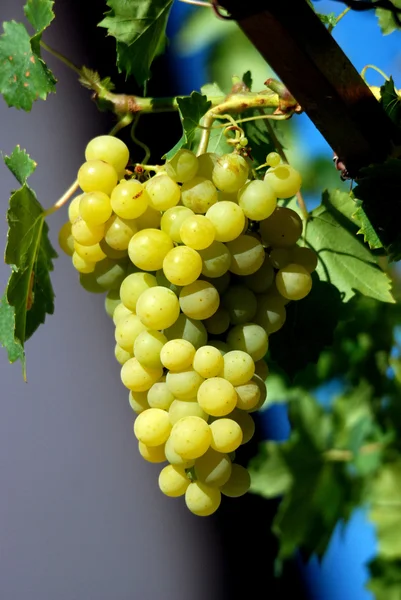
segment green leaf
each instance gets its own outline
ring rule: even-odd
[[[376,600],[401,600],[401,561],[395,561],[385,560],[381,558],[377,558],[369,563],[369,568],[371,576],[367,586],[368,589],[373,592]]]
[[[368,217],[361,204],[356,210],[353,216],[354,220],[358,223],[360,228],[357,233],[364,236],[364,242],[368,244],[371,249],[380,249],[384,247],[379,237],[371,223]]]
[[[321,280],[329,282],[339,289],[344,302],[350,300],[357,291],[365,295],[384,302],[395,302],[390,292],[391,282],[388,276],[380,268],[375,258],[364,244],[356,235],[357,227],[350,219],[350,215],[354,213],[355,204],[349,194],[338,191],[324,192],[321,205],[313,211],[307,224],[307,242],[318,254],[319,261],[317,272]]]
[[[320,19],[323,24],[329,26],[330,28],[334,28],[337,24],[337,18],[336,13],[332,12],[327,14],[317,13]]]
[[[222,99],[226,97],[226,95],[221,89],[218,84],[214,82],[210,84],[206,84],[201,87],[201,94],[210,97],[218,97],[222,98]]]
[[[16,178],[21,185],[23,185],[31,174],[33,173],[37,165],[30,157],[25,150],[21,150],[19,146],[17,145],[10,156],[5,156],[4,161],[7,166]]]
[[[398,94],[395,88],[394,82],[391,76],[390,79],[383,84],[380,89],[381,96],[380,103],[387,114],[394,123],[399,127],[401,123],[401,99]]]
[[[280,445],[273,442],[266,442],[260,445],[258,455],[251,460],[247,467],[251,477],[251,486],[250,491],[266,498],[271,498],[280,496],[289,491],[292,484],[292,476],[282,456]]]
[[[188,97],[177,98],[180,116],[183,128],[183,135],[177,143],[165,156],[166,159],[171,159],[181,147],[191,148],[196,134],[199,129],[198,126],[200,121],[211,106],[211,103],[206,96],[195,91]]]
[[[127,77],[133,74],[139,85],[143,85],[150,77],[150,67],[156,55],[160,52],[160,48],[164,46],[166,37],[165,32],[167,23],[173,0],[112,0],[108,0],[107,4],[111,9],[98,26],[108,28],[108,34],[116,38],[117,44],[117,65],[120,72],[125,72]]]
[[[394,462],[383,465],[374,481],[372,486],[370,499],[371,503],[370,518],[376,526],[380,556],[387,559],[401,559],[401,536],[399,535],[401,524],[401,458]]]
[[[378,18],[379,25],[383,34],[387,35],[393,32],[399,28],[399,26],[392,13],[391,10],[379,8],[375,11]],[[401,0],[391,0],[392,4],[397,8],[401,8]]]
[[[50,25],[54,17],[53,7],[54,5],[54,0],[28,0],[24,7],[24,13],[28,20],[37,32],[41,32]]]
[[[27,111],[31,110],[33,102],[38,98],[45,99],[49,93],[54,92],[56,80],[40,56],[37,36],[31,39],[23,24],[10,21],[3,24],[4,32],[0,37],[0,62],[2,66],[0,70],[0,91],[3,95],[8,105]]]
[[[25,361],[25,354],[22,344],[14,337],[15,323],[15,309],[8,303],[5,295],[4,294],[0,301],[0,343],[7,351],[10,363],[14,363],[15,361],[20,360],[22,365],[24,381],[26,380]]]

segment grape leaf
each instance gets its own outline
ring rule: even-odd
[[[28,20],[37,32],[41,32],[50,25],[54,17],[53,7],[54,5],[54,0],[28,0],[24,7],[24,13]]]
[[[164,158],[171,159],[181,147],[191,148],[201,119],[209,109],[211,107],[211,103],[206,96],[195,91],[188,97],[177,98],[178,107],[183,129],[183,133],[180,139],[170,151],[166,154]]]
[[[10,364],[20,359],[22,366],[24,380],[26,380],[25,359],[25,353],[22,344],[15,337],[14,331],[15,329],[15,309],[7,301],[6,295],[4,294],[0,301],[0,342],[2,346],[6,348]]]
[[[21,185],[25,183],[28,178],[34,171],[36,167],[36,163],[30,157],[25,150],[21,150],[19,146],[17,145],[10,156],[5,156],[4,161],[9,170],[12,172]]]
[[[139,85],[144,84],[150,77],[150,67],[155,57],[164,45],[166,37],[165,32],[168,19],[173,0],[130,0],[108,0],[107,4],[111,9],[98,25],[108,29],[108,34],[116,38],[117,44],[117,65],[120,72],[125,72],[127,76],[134,75]]]
[[[337,18],[336,13],[332,12],[327,14],[318,13],[318,15],[320,19],[323,24],[329,26],[330,28],[334,28],[337,24]]]
[[[397,126],[401,126],[401,99],[398,94],[395,88],[394,82],[391,76],[390,79],[383,84],[380,89],[381,98],[380,103],[383,107],[383,108],[390,118]]]
[[[379,557],[370,562],[368,566],[371,576],[367,586],[368,589],[373,592],[376,600],[401,600],[401,560],[395,561],[385,560]]]
[[[370,518],[376,526],[380,556],[387,559],[401,559],[401,538],[399,534],[401,523],[401,458],[393,462],[383,465],[372,485],[370,501],[371,501]]]
[[[362,206],[363,205],[359,205],[354,214],[353,217],[360,227],[357,233],[364,235],[364,242],[368,244],[371,249],[380,249],[384,247],[376,231],[371,223]]]
[[[378,18],[378,22],[382,32],[385,36],[393,32],[399,28],[399,26],[392,13],[391,10],[379,8],[375,11]],[[401,8],[401,0],[391,0],[392,4],[397,8]]]
[[[249,472],[251,477],[251,484],[250,491],[266,498],[272,498],[282,495],[289,490],[292,484],[292,476],[282,456],[281,445],[274,442],[266,442],[260,445],[258,455],[253,458],[247,466]]]
[[[365,295],[384,302],[395,302],[391,293],[391,280],[380,268],[375,258],[361,240],[356,237],[357,226],[350,220],[349,215],[354,213],[355,203],[349,194],[338,191],[324,192],[321,205],[312,212],[307,224],[306,236],[308,243],[318,254],[319,261],[317,271],[320,279],[331,283],[339,289],[344,302],[350,300],[357,291]]]

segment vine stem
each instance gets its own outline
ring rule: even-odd
[[[81,76],[82,72],[80,68],[78,67],[71,61],[62,54],[56,50],[52,48],[42,40],[40,42],[40,46],[45,50],[62,62],[69,68],[74,71],[74,72],[80,76]]]
[[[337,25],[345,16],[351,9],[348,5],[338,16],[337,16],[335,25]],[[329,25],[328,30],[331,33],[333,31],[334,27],[334,25]]]

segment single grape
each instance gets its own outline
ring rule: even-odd
[[[128,309],[120,302],[115,308],[113,314],[113,320],[115,326],[118,322],[123,319],[134,313]]]
[[[133,346],[135,341],[139,334],[146,330],[146,326],[143,324],[138,315],[130,313],[127,316],[119,318],[116,324],[115,335],[115,341],[125,350],[129,352],[133,352]]]
[[[118,262],[108,258],[106,258],[96,264],[95,271],[96,281],[100,287],[102,287],[105,292],[113,289],[119,289],[126,274],[127,266],[126,261]]]
[[[185,501],[188,509],[194,514],[198,516],[208,516],[214,513],[219,508],[221,501],[221,495],[220,490],[198,481],[190,483],[185,494]]]
[[[160,211],[156,210],[149,205],[145,212],[136,219],[136,223],[139,231],[140,230],[152,228],[156,229],[160,227],[161,219],[162,215]]]
[[[166,343],[161,350],[160,357],[163,366],[172,371],[181,371],[191,367],[196,350],[192,343],[184,339],[177,338],[166,342]]]
[[[113,166],[100,160],[91,160],[82,164],[78,172],[78,183],[82,190],[87,193],[92,192],[102,192],[110,196],[113,189],[117,184],[118,176],[116,171]]]
[[[266,331],[259,325],[255,323],[245,323],[232,328],[228,333],[227,340],[228,345],[234,350],[238,350],[250,355],[254,361],[260,360],[266,355],[268,348],[268,337]]]
[[[115,357],[118,363],[121,365],[125,364],[133,355],[129,352],[125,350],[120,346],[117,343],[115,346]]]
[[[232,470],[231,475],[229,479],[225,485],[221,489],[221,493],[226,496],[235,498],[246,494],[250,487],[251,481],[249,473],[246,468],[235,463],[232,466]]]
[[[259,296],[258,295],[257,305],[258,303],[256,315],[253,320],[265,330],[268,335],[278,331],[284,325],[286,318],[286,310],[282,301],[277,297],[272,297],[268,294],[264,294]]]
[[[212,180],[216,187],[221,191],[230,193],[237,192],[246,182],[248,177],[249,169],[248,165],[245,159],[239,155],[234,153],[220,156],[216,162],[212,174]]]
[[[134,355],[143,366],[148,367],[156,367],[161,366],[160,357],[160,353],[163,346],[167,341],[167,339],[160,331],[145,331],[138,335],[134,343]]]
[[[212,346],[218,349],[222,355],[223,357],[228,351],[229,353],[230,349],[226,343],[221,340],[213,340],[213,339],[208,341],[208,345]]]
[[[200,386],[204,380],[193,368],[188,368],[179,372],[174,372],[170,371],[167,373],[166,380],[167,387],[176,399],[185,400],[191,400],[197,397],[197,393]]]
[[[138,449],[141,456],[148,462],[156,464],[164,462],[167,460],[165,454],[165,447],[164,443],[159,446],[148,446],[139,440],[138,445]]]
[[[159,408],[168,411],[170,407],[174,400],[174,397],[168,389],[165,381],[160,381],[155,383],[154,383],[147,393],[147,398],[149,406],[153,408]]]
[[[255,364],[255,375],[256,375],[264,382],[267,378],[269,374],[269,369],[265,360],[261,359],[263,360],[256,361]]]
[[[188,486],[191,483],[186,474],[185,468],[182,466],[170,464],[162,469],[160,473],[158,482],[160,490],[166,495],[170,497],[178,497],[184,495]]]
[[[123,384],[129,389],[133,391],[145,391],[149,390],[151,386],[159,380],[163,373],[162,368],[157,367],[150,368],[142,366],[137,359],[133,357],[126,362],[122,367],[121,372],[121,379]],[[144,443],[147,443],[144,439]],[[151,445],[157,445],[156,443]],[[162,441],[158,443],[163,443]]]
[[[303,266],[291,263],[284,268],[279,270],[276,276],[276,285],[278,290],[281,295],[290,300],[300,300],[308,295],[312,287],[312,279],[310,274]]]
[[[125,251],[128,249],[129,243],[134,234],[138,232],[138,228],[136,220],[126,220],[122,219],[116,215],[113,215],[107,222],[105,225],[105,233],[104,231],[105,241],[109,247],[116,251]]]
[[[275,193],[269,183],[261,180],[254,180],[249,182],[242,188],[238,191],[238,203],[247,217],[252,220],[260,221],[269,217],[275,209],[277,204],[277,198]]]
[[[179,302],[182,312],[187,316],[193,319],[202,320],[209,318],[217,311],[220,301],[219,295],[216,289],[211,283],[202,280],[198,280],[188,285],[183,287],[179,296]]]
[[[162,266],[163,266],[163,271],[167,279],[172,283],[176,285],[183,286],[190,284],[197,280],[201,273],[202,269],[202,261],[201,257],[197,251],[191,248],[184,246],[178,246],[173,248],[165,255]]]
[[[85,157],[86,161],[97,160],[103,161],[113,166],[118,173],[123,172],[129,160],[129,152],[128,148],[124,142],[114,136],[106,135],[102,135],[94,138],[87,144],[85,151]]]
[[[99,244],[95,244],[90,246],[86,246],[79,244],[75,239],[74,244],[74,249],[77,254],[86,261],[95,263],[103,260],[106,256]]]
[[[173,243],[170,237],[165,233],[157,229],[144,229],[135,234],[131,239],[128,248],[129,256],[131,260],[139,269],[147,271],[155,271],[162,268],[165,257],[173,248]]]
[[[234,386],[242,385],[251,379],[254,374],[255,368],[253,359],[247,352],[238,350],[231,350],[225,354],[223,358],[224,360],[223,377]]]
[[[80,256],[75,250],[72,256],[72,263],[74,267],[79,273],[88,274],[93,272],[95,268],[96,263],[88,261]]]
[[[241,235],[233,241],[227,243],[226,245],[232,257],[230,268],[231,272],[237,275],[249,275],[255,273],[263,264],[265,257],[264,249],[260,242],[255,237],[248,235]]]
[[[263,379],[257,374],[255,368],[255,374],[252,379],[252,383],[256,384],[258,386],[260,393],[259,399],[256,405],[252,408],[248,408],[245,410],[249,413],[255,412],[260,409],[261,409],[265,402],[267,397],[267,389],[265,379]],[[238,403],[237,404],[237,408],[241,408]]]
[[[104,304],[107,315],[112,319],[114,314],[115,308],[121,303],[119,293],[117,290],[110,290],[106,295]]]
[[[247,411],[251,410],[257,406],[259,402],[261,396],[261,392],[260,388],[256,382],[251,380],[245,384],[235,387],[238,396],[237,403],[237,408]]]
[[[173,241],[178,243],[182,243],[180,231],[181,226],[184,221],[189,217],[194,215],[192,210],[184,206],[175,206],[175,207],[168,209],[163,215],[161,219],[160,226],[161,230],[167,234]]]
[[[79,204],[79,215],[91,226],[101,225],[106,222],[111,217],[112,209],[110,199],[104,192],[94,191],[93,192],[82,194]]]
[[[161,286],[154,286],[144,291],[139,297],[136,306],[136,313],[146,327],[160,330],[165,329],[173,325],[177,319],[180,313],[180,306],[177,296],[170,290]]]
[[[266,164],[271,167],[275,167],[279,165],[281,161],[280,155],[276,152],[271,152],[267,155],[266,160]]]
[[[274,270],[270,262],[269,258],[267,254],[265,254],[264,262],[261,266],[254,274],[248,275],[243,278],[243,283],[253,292],[259,294],[264,292],[269,289],[272,284],[274,280],[275,275]]]
[[[91,246],[100,242],[104,236],[105,228],[104,224],[90,226],[82,218],[78,218],[72,225],[71,230],[72,235],[75,240],[82,245]]]
[[[137,416],[134,423],[134,434],[139,441],[150,447],[159,446],[167,441],[172,427],[167,412],[157,408],[151,408],[144,411]]]
[[[139,414],[145,410],[150,408],[147,399],[147,392],[135,392],[131,390],[129,393],[129,403],[133,411],[137,414]]]
[[[213,242],[215,238],[215,228],[212,222],[206,217],[200,214],[189,216],[182,222],[180,229],[180,236],[182,243],[196,250],[201,250],[210,246]]]
[[[143,272],[139,272],[135,273],[132,273],[124,279],[120,287],[120,293],[121,301],[130,311],[135,311],[138,299],[143,292],[148,289],[157,286],[158,284],[155,276],[149,273]]]
[[[245,223],[245,216],[242,208],[233,202],[225,201],[220,201],[209,208],[206,214],[206,218],[213,224],[215,231],[215,240],[222,242],[228,242],[236,239],[243,231]]]
[[[276,194],[280,198],[290,198],[296,194],[300,190],[302,182],[300,174],[291,166],[287,164],[281,164],[266,171],[264,178],[265,181],[268,182]]]
[[[202,274],[207,277],[214,279],[222,276],[229,270],[232,259],[231,255],[225,244],[215,241],[207,248],[199,251],[202,261]]]
[[[237,422],[229,418],[218,418],[210,424],[212,435],[211,447],[218,452],[230,453],[237,449],[242,444],[243,434],[241,428]]]
[[[209,334],[215,335],[219,335],[225,332],[229,328],[230,324],[230,317],[228,312],[225,308],[219,307],[217,311],[210,317],[203,322]]]
[[[175,182],[183,183],[192,179],[197,174],[198,168],[198,160],[196,156],[192,151],[185,149],[180,149],[172,158],[166,162],[166,173]]]
[[[83,289],[90,293],[97,294],[104,294],[105,290],[97,281],[96,270],[96,262],[95,267],[91,273],[79,273],[79,282]]]
[[[261,221],[259,231],[262,239],[265,245],[280,248],[294,246],[302,234],[302,223],[301,219],[297,213],[291,209],[283,207],[277,207],[269,218]]]
[[[198,349],[195,354],[193,362],[193,367],[203,378],[217,377],[223,371],[224,363],[223,357],[218,349],[212,346],[207,345]]]
[[[155,274],[157,285],[168,288],[172,291],[178,296],[182,288],[170,282],[166,277],[162,269],[159,269]]]
[[[198,390],[197,397],[198,402],[202,409],[208,414],[212,416],[219,417],[227,415],[235,408],[237,401],[237,395],[234,386],[222,376],[220,377],[213,377],[205,380],[200,386]]]
[[[220,487],[226,483],[230,478],[232,466],[231,461],[227,454],[220,453],[211,448],[210,447],[204,455],[196,459],[195,464],[195,473],[197,480],[213,487]]]
[[[210,428],[206,421],[200,417],[196,416],[188,416],[182,418],[173,425],[170,435],[173,449],[184,459],[195,459],[203,455],[209,447],[211,442],[211,433]]]
[[[208,152],[198,156],[198,168],[197,175],[206,178],[204,179],[212,180],[212,175],[213,169],[219,157],[217,153]]]
[[[164,449],[166,458],[170,464],[176,465],[180,465],[187,469],[192,467],[195,463],[194,459],[184,459],[174,450],[172,442],[171,437],[169,437],[165,444]]]
[[[69,205],[68,208],[68,215],[70,223],[73,224],[76,220],[80,218],[80,214],[79,207],[80,201],[84,194],[80,194],[71,200]]]
[[[72,229],[71,222],[68,221],[62,225],[59,231],[58,240],[59,245],[63,252],[69,256],[72,256],[74,252],[74,239],[72,235]]]
[[[269,254],[269,259],[272,266],[276,269],[280,269],[286,266],[292,262],[293,249],[289,247],[284,247],[282,248],[272,248]]]
[[[291,262],[300,265],[306,269],[310,274],[316,269],[318,262],[318,256],[311,248],[295,246],[292,251],[292,260],[288,262]]]
[[[181,190],[181,198],[183,205],[191,209],[195,213],[205,213],[214,204],[218,201],[218,193],[215,187],[211,181],[202,177],[197,176],[182,185]]]
[[[123,259],[128,257],[128,254],[127,249],[121,250],[117,250],[108,245],[104,238],[102,241],[101,239],[100,245],[103,251],[106,255],[107,257],[112,259],[117,260]]]
[[[229,414],[229,418],[232,419],[238,423],[242,430],[243,436],[242,445],[248,443],[252,438],[255,432],[255,423],[251,415],[246,412],[236,408],[233,412]]]
[[[170,327],[163,331],[164,333],[169,340],[180,338],[190,342],[196,349],[206,344],[207,340],[207,332],[202,322],[190,318],[183,314],[180,314],[176,322]]]
[[[111,194],[111,206],[115,214],[121,218],[130,220],[135,219],[143,214],[147,209],[149,202],[149,197],[147,191],[142,184],[138,180],[133,179],[120,182],[113,190]]]
[[[199,417],[203,419],[207,422],[210,416],[205,413],[196,400],[196,399],[191,401],[174,399],[169,408],[169,414],[172,425],[176,423],[182,418],[189,416],[195,416]]]
[[[257,309],[257,300],[255,294],[250,290],[244,286],[240,285],[232,285],[222,297],[221,301],[222,307],[228,311],[231,323],[238,324],[251,321],[255,314]]]
[[[181,197],[181,192],[180,188],[175,181],[174,181],[167,175],[162,174],[154,177],[147,182],[146,187],[147,195],[148,193],[149,205],[154,209],[160,211],[165,211],[177,205]]]

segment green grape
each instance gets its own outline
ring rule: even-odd
[[[181,188],[181,198],[183,205],[191,209],[195,213],[205,213],[214,204],[218,201],[218,193],[216,188],[210,180],[197,176],[183,184]]]
[[[211,221],[206,217],[200,214],[189,216],[182,222],[180,229],[180,236],[182,243],[196,250],[201,250],[210,246],[213,242],[215,238],[215,228]]]
[[[230,268],[232,258],[230,253],[226,246],[220,242],[214,241],[208,248],[199,251],[202,261],[202,274],[207,277],[214,279],[223,276]]]
[[[59,245],[63,252],[69,256],[72,256],[74,252],[74,239],[72,235],[72,229],[71,222],[68,221],[62,225],[59,231],[58,240]]]
[[[118,363],[121,365],[125,364],[133,355],[129,352],[125,350],[120,346],[117,343],[115,346],[115,357]]]
[[[82,245],[91,246],[100,242],[104,236],[105,226],[104,224],[90,226],[82,218],[78,218],[72,225],[71,230],[72,235],[75,240]]]
[[[251,379],[254,374],[255,368],[254,362],[251,356],[247,352],[239,350],[231,350],[225,354],[223,358],[224,360],[223,377],[234,386],[242,385]]]
[[[110,199],[104,192],[94,191],[93,192],[82,194],[79,204],[79,215],[91,226],[101,225],[106,222],[111,217],[112,209]]]
[[[148,446],[139,440],[138,445],[138,449],[141,456],[148,462],[156,464],[164,462],[167,460],[165,454],[165,445],[163,444],[156,446]]]
[[[147,392],[135,392],[131,390],[129,393],[129,403],[133,411],[137,414],[139,414],[150,408],[147,399]]]
[[[237,192],[246,182],[248,177],[249,169],[248,165],[245,159],[239,155],[234,153],[232,154],[226,154],[219,157],[212,172],[212,178],[213,182],[218,189],[224,192],[230,193]]]
[[[290,301],[290,300],[281,295],[278,290],[276,284],[276,279],[271,286],[268,291],[268,294],[269,298],[274,298],[281,302],[285,307]]]
[[[162,215],[160,211],[156,210],[149,205],[145,212],[136,219],[136,223],[138,228],[138,230],[142,230],[151,228],[156,229],[160,227],[161,219]]]
[[[191,343],[185,339],[176,338],[166,342],[166,343],[161,350],[160,357],[163,366],[171,371],[181,371],[191,367],[196,350],[192,343]]]
[[[94,138],[87,144],[85,151],[85,157],[86,161],[97,160],[103,161],[113,166],[118,173],[123,171],[128,163],[129,159],[129,151],[127,146],[122,140],[110,135],[102,135]]]
[[[93,192],[102,192],[109,196],[116,185],[118,181],[118,176],[116,171],[113,166],[100,160],[91,160],[82,164],[78,172],[78,183],[81,189],[86,193]]]
[[[162,469],[159,476],[158,484],[161,491],[166,495],[170,497],[178,497],[184,495],[188,486],[191,483],[186,474],[185,468],[182,466],[170,464]]]
[[[136,306],[136,312],[138,316],[144,324],[151,329],[160,330],[165,329],[173,325],[177,319],[180,313],[180,306],[177,296],[170,290],[161,286],[155,286],[144,291],[139,297]]]
[[[221,340],[213,340],[213,339],[208,341],[208,345],[212,346],[218,349],[223,356],[227,353],[230,349],[226,343]]]
[[[255,432],[255,423],[251,415],[244,411],[240,410],[237,407],[231,414],[230,412],[229,418],[232,419],[238,423],[242,430],[243,436],[242,445],[248,443],[252,438]]]
[[[168,411],[170,407],[174,400],[174,397],[169,390],[165,381],[161,381],[153,384],[149,390],[147,394],[148,403],[150,407],[155,408],[159,408]]]
[[[185,494],[185,501],[188,509],[194,514],[198,516],[208,516],[214,513],[219,508],[221,501],[221,495],[220,490],[198,481],[190,483]]]
[[[104,304],[107,315],[111,318],[113,318],[114,312],[116,307],[120,304],[121,300],[120,299],[119,292],[116,290],[110,290],[106,295]]]
[[[167,175],[162,174],[154,177],[147,182],[146,189],[148,194],[149,204],[153,209],[160,211],[165,211],[177,205],[181,198],[181,192],[180,188],[175,181],[174,181]]]
[[[230,284],[231,279],[231,275],[228,271],[219,277],[209,277],[203,276],[202,279],[208,281],[213,284],[214,287],[216,288],[220,295],[222,295],[228,288]]]
[[[220,487],[226,483],[230,478],[232,466],[231,461],[227,454],[220,453],[211,448],[210,447],[204,455],[196,459],[195,464],[195,473],[197,480],[213,487]]]
[[[170,435],[172,446],[176,453],[185,459],[195,459],[203,455],[209,447],[211,442],[211,433],[209,425],[201,418],[197,416],[188,416],[182,418],[172,426]],[[164,413],[166,414],[168,418],[168,413]]]
[[[82,258],[89,262],[93,262],[94,263],[99,262],[107,257],[99,244],[95,244],[90,246],[86,246],[79,244],[75,239],[74,244],[74,249],[77,254]]]
[[[260,221],[269,217],[275,209],[277,204],[277,199],[276,195],[271,187],[267,182],[259,180],[254,180],[249,182],[242,188],[238,191],[238,203],[247,217],[252,220]]]
[[[127,251],[126,249],[122,250],[117,250],[108,245],[104,238],[102,241],[101,239],[100,245],[103,251],[107,257],[116,260],[125,259],[128,255]]]
[[[235,387],[238,396],[237,403],[237,408],[247,411],[251,410],[257,406],[259,402],[261,395],[261,391],[259,386],[254,380],[250,380],[245,384]]]
[[[181,400],[191,400],[196,398],[198,390],[204,380],[193,368],[188,368],[179,372],[168,371],[166,378],[166,383],[168,388],[175,398]]]
[[[131,260],[139,269],[147,271],[155,271],[162,268],[165,256],[173,249],[173,243],[170,237],[165,233],[157,229],[144,229],[135,234],[131,239],[128,248],[129,256]]]
[[[155,276],[149,273],[141,272],[132,273],[123,279],[120,288],[120,295],[121,301],[130,311],[135,311],[138,299],[143,292],[148,289],[157,286],[158,284]]]
[[[264,292],[269,289],[272,284],[274,280],[275,275],[274,270],[270,262],[267,254],[265,254],[264,262],[261,266],[254,274],[248,275],[243,278],[243,283],[253,292],[258,294]]]
[[[255,237],[248,235],[241,235],[233,241],[227,243],[226,245],[232,257],[230,268],[231,272],[237,275],[250,275],[256,272],[263,264],[265,257],[264,249],[260,242]]]
[[[182,400],[174,399],[169,408],[169,414],[172,425],[176,423],[182,418],[189,416],[195,416],[199,417],[203,419],[207,422],[210,416],[205,413],[196,400],[190,401],[186,401]]]
[[[207,332],[202,322],[192,319],[181,313],[174,325],[164,330],[164,333],[169,340],[180,338],[190,342],[196,349],[206,344],[207,340]]]
[[[318,262],[318,256],[311,248],[295,246],[292,251],[292,259],[290,262],[303,266],[310,274],[316,269]]]
[[[284,325],[286,318],[286,310],[282,301],[277,297],[272,297],[268,294],[263,294],[258,297],[257,304],[258,304],[256,314],[254,318],[254,322],[262,327],[269,335],[278,331]]]
[[[125,261],[117,262],[108,258],[106,258],[96,264],[95,268],[96,282],[106,291],[114,289],[119,289],[122,282],[126,274],[127,265]]]
[[[138,415],[135,420],[134,425],[134,433],[137,439],[149,447],[160,446],[166,442],[170,434],[172,428],[166,411],[156,408],[149,408]]]
[[[206,214],[206,218],[213,224],[215,231],[215,240],[222,242],[228,242],[236,239],[243,231],[245,224],[245,217],[242,208],[233,202],[225,201],[221,201],[209,208]]]
[[[257,300],[255,294],[250,290],[244,286],[240,285],[232,285],[222,297],[221,301],[222,305],[228,312],[231,323],[238,324],[251,321],[255,314],[257,309]]]
[[[72,199],[68,207],[68,215],[70,223],[73,224],[76,220],[80,218],[80,214],[79,207],[80,201],[84,194],[81,194]]]
[[[267,389],[265,379],[262,379],[256,372],[256,367],[259,363],[256,363],[255,368],[255,374],[252,379],[252,382],[258,386],[260,393],[259,399],[256,405],[252,408],[248,408],[247,411],[249,414],[255,412],[261,408],[264,404],[266,400],[267,394]],[[237,408],[240,408],[239,404],[237,402]],[[260,362],[262,361],[257,361]]]
[[[276,194],[280,198],[290,198],[296,194],[300,190],[302,182],[300,174],[291,166],[287,164],[282,164],[267,170],[264,177],[264,181],[268,182]]]
[[[134,343],[134,355],[143,366],[150,367],[156,367],[161,366],[160,357],[160,353],[163,346],[167,341],[167,339],[160,331],[144,331],[138,335]]]
[[[241,351],[250,355],[254,361],[260,360],[265,356],[268,349],[268,337],[266,331],[259,325],[255,323],[247,323],[245,324],[237,325],[230,330],[227,337],[227,342],[231,349]]]
[[[142,322],[136,314],[131,313],[124,317],[122,316],[117,320],[115,332],[115,341],[125,350],[132,353],[134,343],[139,334],[146,330],[146,326]]]
[[[204,379],[219,376],[223,370],[224,364],[223,357],[218,349],[212,346],[207,345],[198,349],[195,354],[193,362],[193,367]]]
[[[175,207],[168,209],[163,215],[161,219],[160,226],[161,230],[167,234],[174,242],[178,243],[182,243],[181,235],[180,230],[182,224],[186,219],[194,214],[192,210],[184,206],[175,206]]]
[[[143,214],[147,209],[149,202],[149,197],[147,191],[142,184],[138,180],[132,179],[128,181],[123,181],[114,188],[111,194],[111,207],[116,215],[124,219],[130,220],[135,219]]]
[[[182,312],[187,316],[193,319],[202,320],[209,318],[217,311],[220,301],[219,295],[216,289],[211,283],[202,280],[198,280],[188,285],[183,287],[179,296],[179,302]]]
[[[80,273],[79,278],[79,282],[83,289],[90,293],[97,294],[104,294],[105,292],[104,288],[98,284],[96,274],[96,262],[95,265],[95,269],[90,273]]]
[[[122,219],[116,215],[113,215],[106,224],[104,234],[107,245],[114,250],[119,251],[127,250],[131,239],[138,230],[137,222],[134,220],[126,220]]]
[[[205,178],[211,181],[213,169],[219,157],[217,153],[208,152],[198,156],[198,168],[197,175]]]
[[[114,309],[113,318],[114,325],[118,325],[117,324],[120,320],[125,318],[134,313],[128,309],[120,302]]]
[[[271,246],[279,248],[294,246],[302,234],[302,223],[301,219],[297,213],[291,209],[283,207],[277,207],[271,216],[267,219],[261,222],[259,231],[262,239],[266,246]]]
[[[155,367],[151,368],[142,366],[134,356],[124,363],[121,370],[121,379],[124,386],[133,391],[137,391],[141,392],[149,390],[151,386],[159,380],[163,373],[162,368]],[[140,440],[149,445],[157,445],[163,443],[164,440],[154,444],[149,444],[144,440]]]
[[[242,429],[237,422],[229,418],[218,418],[210,424],[211,433],[212,433],[211,447],[218,452],[226,453],[230,453],[236,450],[241,445],[243,437]]]
[[[234,498],[239,497],[246,494],[250,487],[251,481],[249,473],[246,468],[235,463],[232,466],[232,470],[231,475],[229,479],[225,485],[221,489],[221,493],[226,496]]]
[[[174,450],[172,442],[171,437],[169,437],[165,444],[164,448],[165,452],[165,456],[169,463],[176,465],[180,465],[187,469],[192,467],[195,463],[194,459],[184,459],[178,454]],[[190,403],[185,403],[188,404]]]
[[[192,179],[197,174],[198,168],[198,160],[196,156],[192,151],[185,149],[180,149],[174,156],[173,158],[167,161],[165,166],[167,175],[174,181],[179,183],[183,183]]]
[[[308,295],[312,287],[312,279],[310,274],[303,266],[291,263],[284,268],[279,270],[276,276],[276,285],[278,290],[281,295],[290,300],[300,300]]]
[[[92,273],[94,271],[96,263],[87,261],[87,260],[83,258],[76,252],[74,252],[72,256],[72,263],[74,267],[79,273],[86,274]]]
[[[201,273],[202,269],[202,261],[201,257],[197,251],[191,248],[184,246],[177,246],[169,251],[165,256],[162,265],[164,274],[169,281],[174,284],[180,286],[185,286],[190,284],[197,280]]]
[[[202,409],[208,414],[215,417],[219,417],[227,415],[235,408],[237,400],[237,395],[234,386],[226,379],[222,377],[213,377],[203,381],[198,390],[197,397],[198,402]]]
[[[276,269],[280,269],[288,265],[292,260],[293,249],[288,247],[284,247],[282,248],[272,248],[269,254],[269,259],[272,266]]]
[[[265,360],[261,359],[261,360],[255,362],[255,375],[257,375],[264,382],[267,378],[269,374],[269,370],[267,364]]]
[[[166,277],[162,269],[159,269],[155,274],[157,282],[157,285],[168,288],[172,291],[178,296],[182,288],[170,282]]]
[[[275,167],[279,165],[281,161],[280,155],[276,152],[271,152],[267,155],[266,160],[266,164],[271,167]]]
[[[219,335],[225,332],[229,328],[230,324],[230,317],[228,312],[225,308],[219,307],[217,311],[210,317],[203,322],[209,334],[215,335]]]

